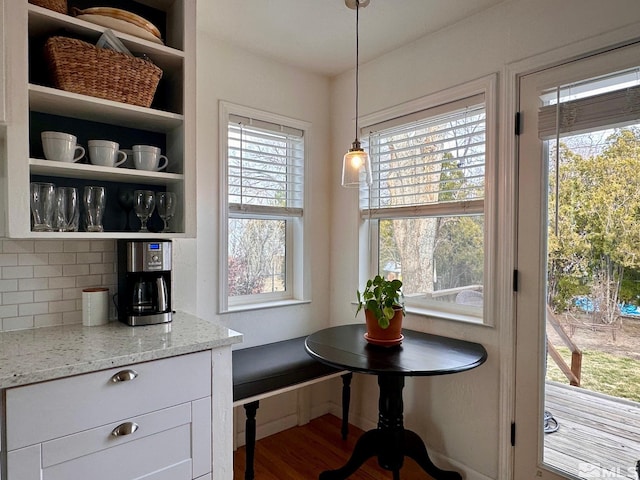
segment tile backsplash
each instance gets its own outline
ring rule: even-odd
[[[0,238],[0,331],[15,330],[76,323],[82,323],[82,289],[87,287],[104,286],[110,288],[110,298],[116,293],[116,240],[19,240]],[[116,313],[112,303],[111,308],[111,318]]]

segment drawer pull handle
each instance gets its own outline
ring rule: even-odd
[[[134,379],[138,376],[138,373],[134,370],[129,369],[118,372],[111,377],[111,382],[116,383],[133,380]]]
[[[121,424],[112,430],[111,435],[117,437],[129,435],[134,433],[139,427],[136,423],[132,422],[126,422]]]

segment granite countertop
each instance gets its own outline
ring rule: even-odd
[[[7,332],[0,333],[0,389],[49,380],[152,360],[205,350],[241,342],[243,335],[227,328],[185,313],[174,313],[172,322],[167,324],[131,327],[117,321],[101,326],[86,327],[78,324]]]

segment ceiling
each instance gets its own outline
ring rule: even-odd
[[[203,27],[215,37],[250,51],[321,74],[332,76],[353,68],[355,61],[355,11],[346,7],[343,0],[208,0],[200,3],[199,21]],[[445,28],[506,0],[371,0],[367,7],[360,10],[360,62],[363,63],[411,42],[423,36]]]

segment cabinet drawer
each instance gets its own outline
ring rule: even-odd
[[[42,443],[42,465],[44,469],[110,448],[128,444],[130,449],[135,449],[137,440],[191,423],[191,403],[181,405],[158,411],[152,413],[99,427]],[[125,428],[126,425],[136,425],[135,430],[131,433],[117,436],[111,435],[118,427]],[[188,438],[187,445],[191,444],[192,439]]]
[[[189,462],[183,462],[172,467],[137,478],[136,480],[191,480],[191,471]],[[207,480],[211,480],[210,475]],[[205,480],[205,476],[201,478]]]
[[[211,351],[196,353],[143,363],[31,385],[9,389],[6,394],[6,411],[7,451],[137,416],[211,395]],[[119,373],[123,381],[112,381]]]
[[[61,480],[80,479],[103,480],[131,480],[143,478],[170,478],[159,476],[159,473],[166,469],[177,469],[176,475],[169,477],[173,480],[188,480],[192,478],[190,452],[190,429],[187,424],[179,427],[77,458],[42,470],[42,480]],[[158,477],[153,476],[154,472]]]

